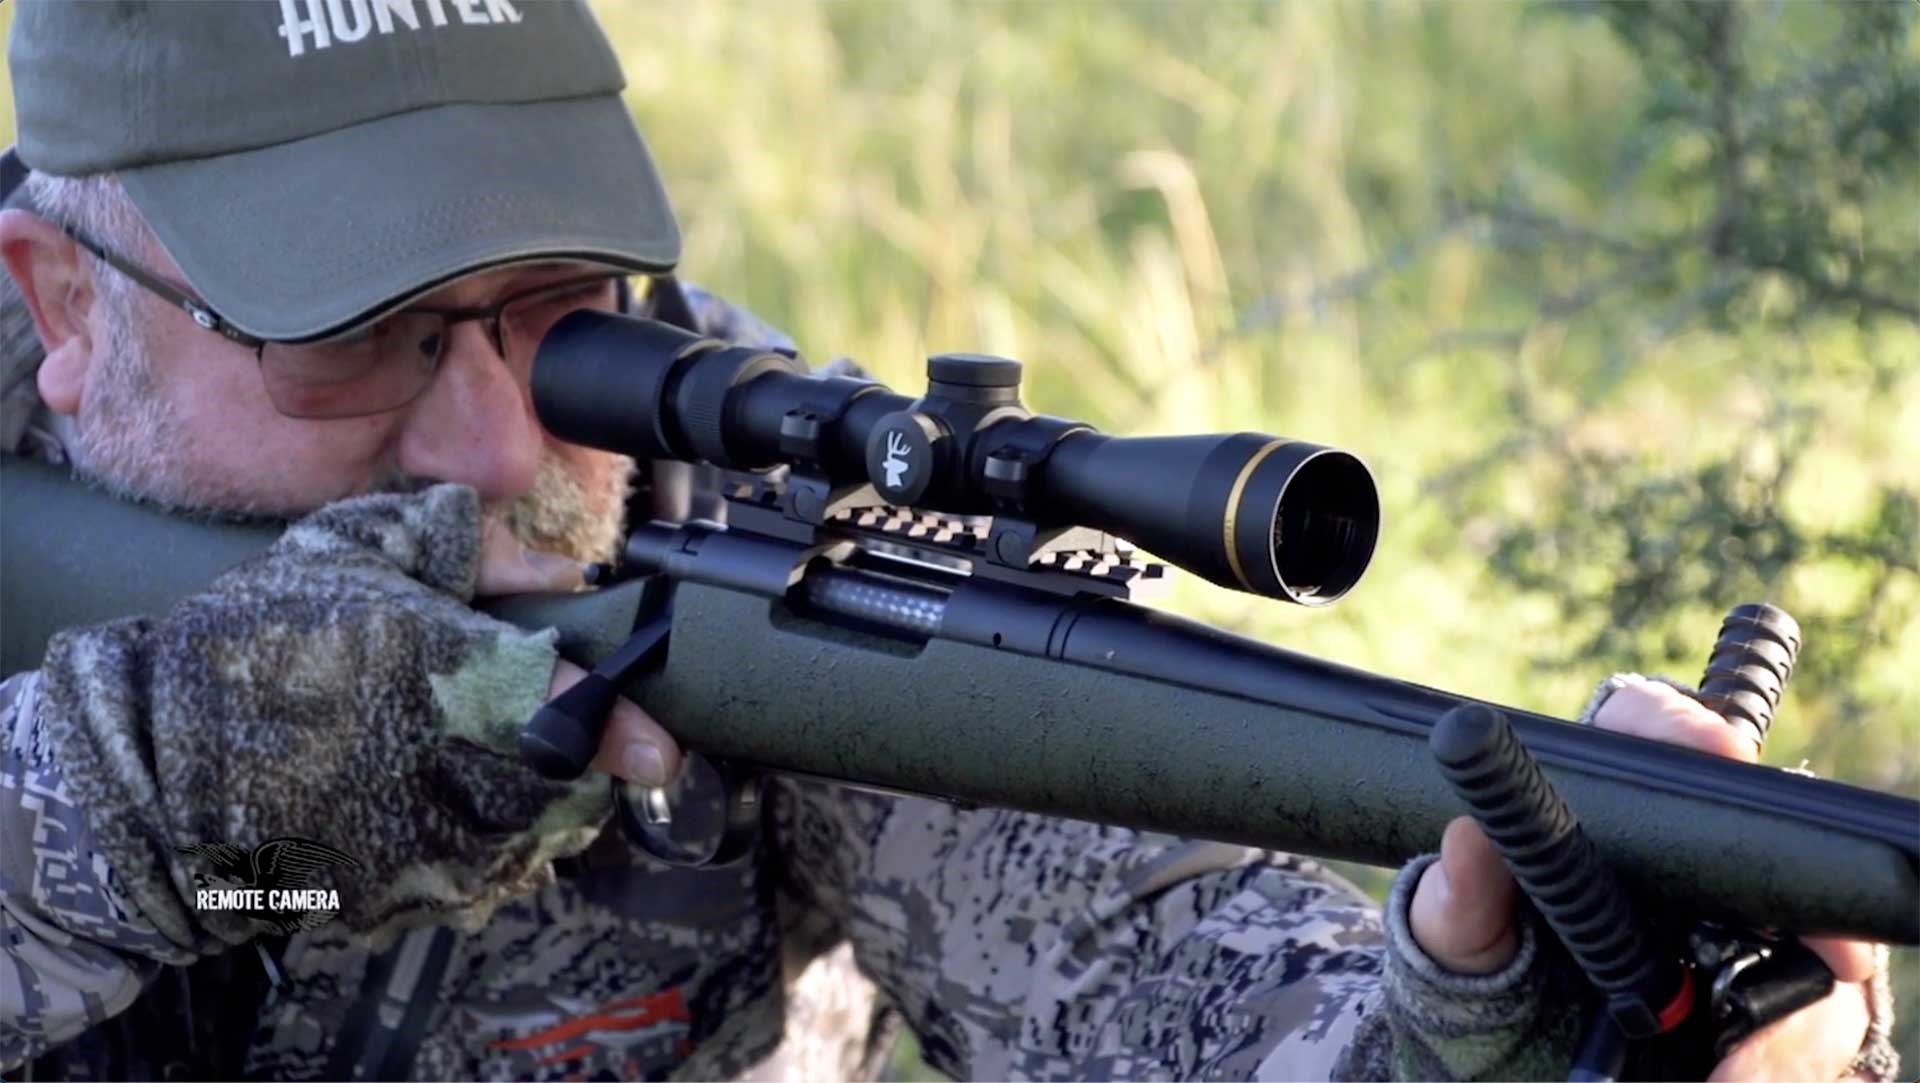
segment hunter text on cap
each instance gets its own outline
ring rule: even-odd
[[[449,12],[461,25],[496,25],[521,22],[523,16],[509,0],[418,0],[359,0],[279,0],[283,18],[279,33],[286,40],[289,56],[299,56],[308,49],[325,49],[337,43],[350,44],[366,39],[369,34],[390,35],[399,30],[421,31],[425,12],[427,29],[449,26]]]

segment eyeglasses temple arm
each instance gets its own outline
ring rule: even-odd
[[[257,350],[265,345],[265,341],[234,327],[201,300],[142,268],[115,255],[81,231],[71,225],[62,227],[64,232],[77,243],[112,268],[161,298],[185,310],[198,325],[244,346]]]

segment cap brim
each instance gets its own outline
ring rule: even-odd
[[[295,341],[320,337],[351,327],[458,275],[506,263],[559,258],[590,260],[645,273],[669,272],[679,258],[680,237],[655,166],[623,103],[615,95],[517,104],[459,104],[401,113],[278,146],[120,171],[123,186],[191,284],[224,319],[258,338]]]

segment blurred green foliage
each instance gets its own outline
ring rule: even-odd
[[[1367,458],[1379,477],[1387,520],[1369,579],[1332,611],[1306,612],[1186,581],[1175,608],[1312,654],[1548,713],[1571,714],[1605,673],[1629,668],[1696,680],[1723,611],[1742,600],[1774,600],[1801,618],[1807,642],[1768,760],[1920,797],[1920,30],[1914,3],[1488,3],[702,4],[601,0],[598,6],[629,73],[628,99],[665,171],[686,235],[685,272],[790,330],[814,358],[848,353],[900,388],[918,387],[926,353],[969,348],[1025,359],[1030,405],[1128,434],[1255,428],[1345,446]],[[1907,1066],[1920,1065],[1920,960],[1897,955]]]

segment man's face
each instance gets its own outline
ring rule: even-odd
[[[122,280],[101,285],[92,321],[94,352],[78,417],[85,468],[114,488],[179,506],[295,516],[349,495],[442,482],[469,484],[525,544],[582,560],[609,560],[617,543],[631,461],[622,457],[556,441],[539,426],[530,398],[531,349],[503,359],[484,320],[453,324],[432,381],[417,399],[402,408],[364,417],[324,420],[290,418],[274,407],[254,351],[198,327],[185,312]],[[418,302],[435,307],[477,307],[597,270],[580,264],[546,263],[486,271],[457,280]],[[126,254],[177,282],[185,279],[156,242],[143,252]],[[611,310],[617,301],[612,281],[582,296],[582,303]],[[117,273],[96,264],[101,277]]]

